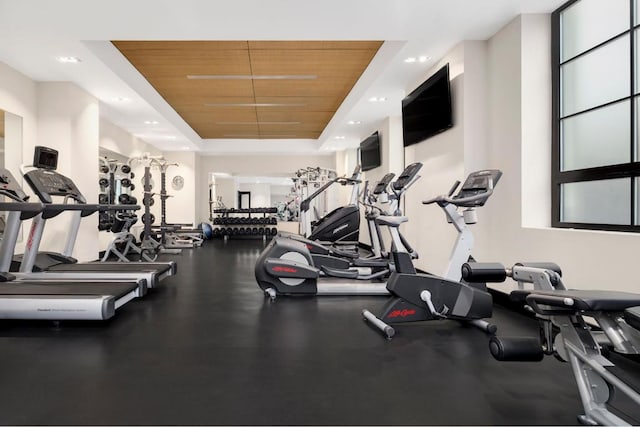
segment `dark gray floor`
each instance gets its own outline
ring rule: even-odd
[[[389,342],[361,321],[361,308],[378,309],[386,298],[367,297],[279,298],[274,304],[264,298],[253,279],[254,262],[262,246],[262,241],[211,241],[178,257],[179,273],[143,299],[131,303],[106,324],[67,323],[57,330],[48,323],[0,322],[0,424],[129,425],[197,424],[324,425],[458,425],[575,424],[580,405],[569,367],[550,357],[540,363],[499,363],[490,357],[485,334],[451,321],[433,322],[399,327],[397,336]],[[535,322],[499,307],[493,319],[504,336],[534,330]]]

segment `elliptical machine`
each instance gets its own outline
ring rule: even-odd
[[[358,244],[359,236],[360,216],[358,204],[358,193],[361,173],[359,164],[355,169],[351,177],[337,177],[329,181],[300,203],[301,234],[310,240],[315,240],[329,242],[352,243]],[[352,185],[353,188],[349,204],[345,206],[338,207],[321,218],[312,225],[311,214],[312,201],[325,191],[336,182],[342,185]]]
[[[307,246],[312,256],[314,265],[322,270],[322,274],[331,275],[340,274],[340,270],[357,269],[360,275],[369,275],[383,270],[386,276],[389,272],[389,258],[385,248],[380,227],[375,221],[378,216],[388,214],[374,203],[378,202],[390,204],[389,214],[396,214],[402,194],[409,188],[404,186],[409,182],[396,187],[387,194],[387,189],[396,174],[390,173],[384,176],[376,185],[373,192],[369,193],[367,181],[364,188],[361,204],[366,208],[365,212],[371,243],[371,256],[361,257],[358,251],[345,251],[339,248],[306,238],[298,235],[282,234],[282,237],[287,237],[303,243]],[[418,255],[400,233],[400,235],[404,246],[415,259]]]
[[[356,270],[347,270],[333,271],[325,267],[321,269],[314,265],[310,251],[304,243],[284,237],[275,237],[264,250],[256,262],[255,273],[256,281],[265,294],[273,299],[278,295],[389,295],[385,282],[381,280],[386,275],[385,271],[363,276]],[[393,265],[396,271],[408,274],[416,274],[409,251],[405,246],[399,232],[399,226],[408,220],[398,209],[393,216],[377,216],[376,221],[379,225],[388,227],[393,243],[392,249]],[[419,178],[418,171],[422,168],[422,163],[415,163],[408,166],[391,186],[396,191],[400,192],[397,198]],[[325,273],[325,277],[320,277],[321,271]]]
[[[492,298],[486,288],[486,284],[471,284],[461,283],[461,269],[464,263],[470,260],[474,241],[471,231],[467,225],[477,223],[475,208],[483,206],[492,193],[502,174],[500,170],[483,170],[472,173],[468,176],[458,194],[453,195],[460,185],[458,180],[448,193],[423,202],[423,204],[437,203],[445,212],[448,222],[452,223],[459,233],[446,271],[443,277],[426,274],[405,274],[401,271],[392,273],[387,283],[387,290],[394,296],[384,307],[381,316],[376,316],[368,310],[362,310],[362,317],[390,338],[395,335],[395,329],[389,324],[441,319],[452,319],[466,321],[491,334],[496,333],[497,327],[481,319],[492,317]],[[458,207],[466,208],[463,212],[458,211]]]

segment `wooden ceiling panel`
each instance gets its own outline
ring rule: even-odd
[[[334,114],[333,112],[308,112],[289,110],[291,111],[277,111],[273,109],[257,108],[257,116],[259,122],[298,122],[305,123],[312,122],[319,123],[328,122]]]
[[[318,138],[382,44],[377,41],[116,41],[112,42],[160,94],[202,138],[259,138],[270,139],[293,138]],[[209,76],[204,78],[193,79],[186,76]]]
[[[267,97],[285,96],[290,97],[296,96],[303,97],[307,97],[330,96],[334,98],[338,98],[339,105],[350,90],[353,84],[349,85],[347,82],[339,81],[323,81],[322,83],[310,81],[296,80],[283,81],[254,81],[254,91],[256,96]]]
[[[189,80],[185,78],[163,78],[149,80],[156,90],[167,99],[180,99],[181,97],[196,98],[203,98],[194,103],[203,104],[213,102],[209,100],[218,97],[254,97],[254,90],[251,80]]]

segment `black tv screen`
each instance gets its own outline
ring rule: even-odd
[[[448,63],[402,100],[403,146],[408,146],[422,141],[446,130],[453,126],[449,71]]]
[[[380,142],[379,138],[379,134],[377,131],[360,143],[360,153],[362,172],[367,171],[375,168],[381,166]]]

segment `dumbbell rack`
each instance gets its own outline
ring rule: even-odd
[[[242,209],[227,208],[223,209],[214,209],[213,213],[219,215],[213,219],[213,237],[228,240],[229,238],[238,239],[261,239],[265,240],[274,236],[277,234],[277,219],[274,217],[267,217],[267,214],[273,214],[277,213],[277,208],[258,208]],[[238,214],[243,216],[234,216]]]

